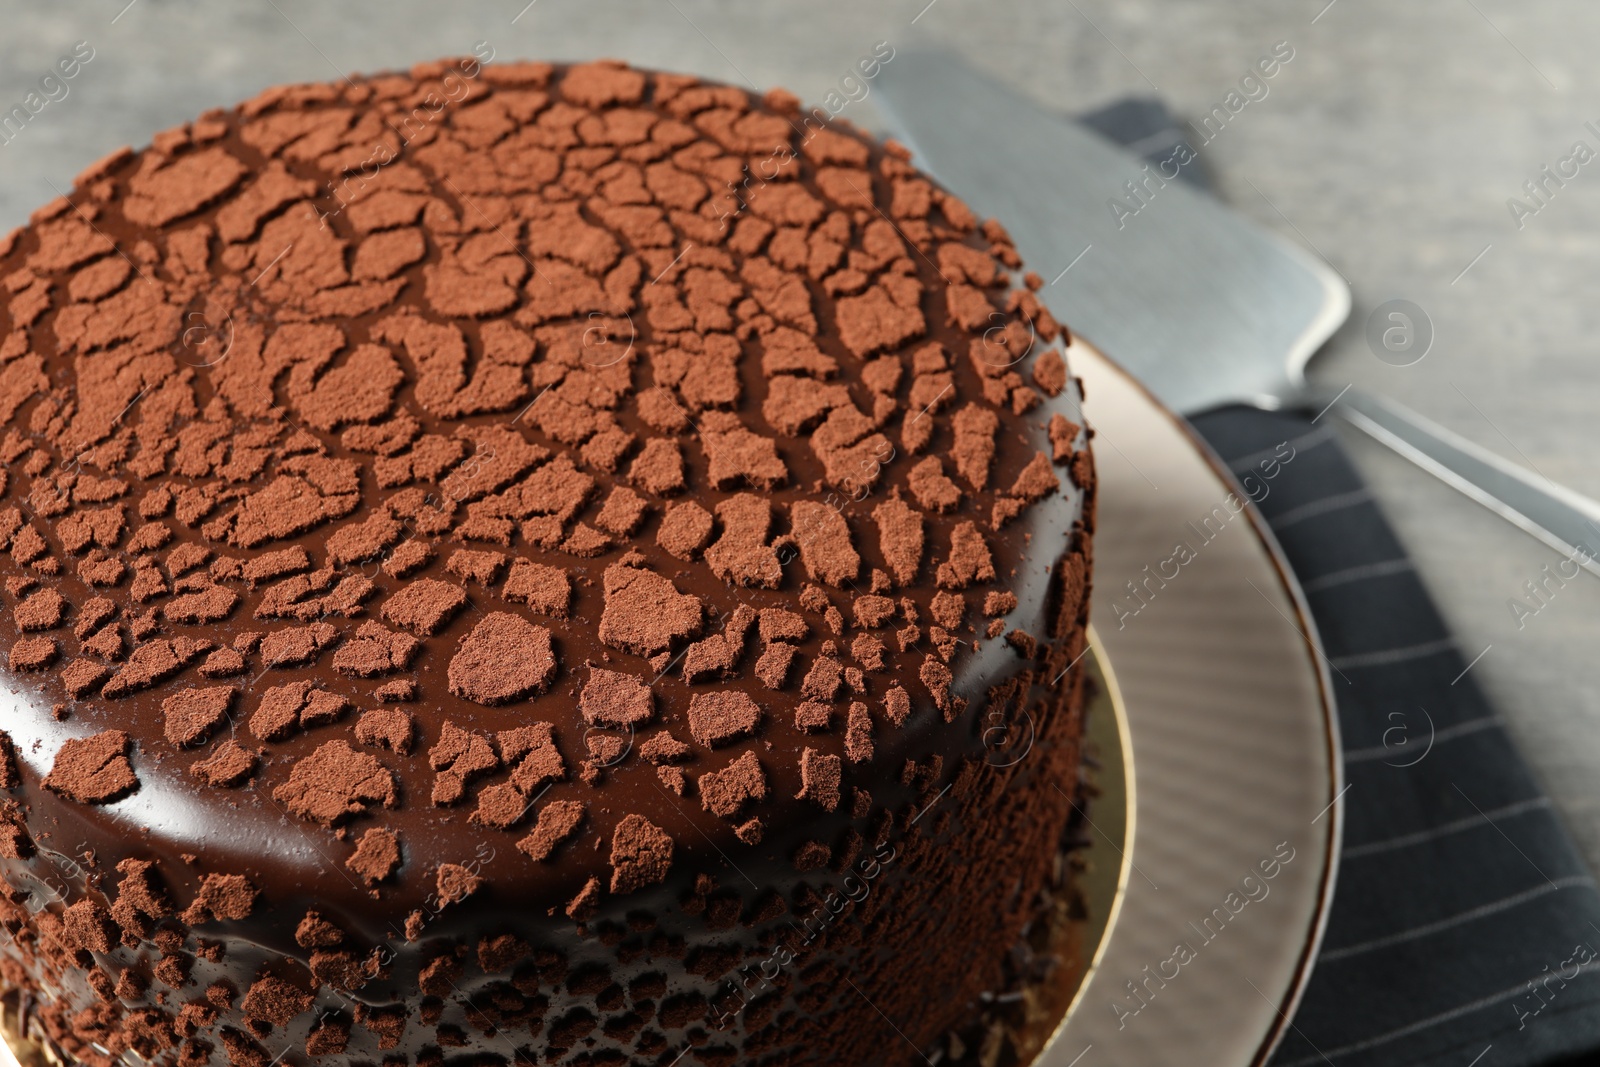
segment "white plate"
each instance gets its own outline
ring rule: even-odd
[[[1118,368],[1080,340],[1068,352],[1073,371],[1083,379],[1100,481],[1091,618],[1126,708],[1129,816],[1126,834],[1124,895],[1093,968],[1061,1026],[1036,1062],[1043,1067],[1163,1064],[1242,1065],[1263,1063],[1286,1030],[1320,940],[1334,879],[1341,820],[1339,744],[1330,688],[1300,592],[1264,524],[1189,429]]]

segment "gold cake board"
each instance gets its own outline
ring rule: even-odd
[[[19,997],[8,995],[0,998],[0,1060],[0,1067],[70,1067],[58,1059],[43,1043],[29,1039],[22,1033],[23,1021],[20,1013]]]

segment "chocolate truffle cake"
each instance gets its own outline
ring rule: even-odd
[[[1076,794],[1094,474],[1063,332],[1041,305],[1006,233],[919,174],[899,145],[877,143],[795,100],[610,64],[487,66],[468,58],[355,81],[277,89],[102,160],[0,245],[0,682],[0,990],[34,1035],[65,1063],[174,1065],[914,1063],[1004,980],[1004,960],[1033,914]]]

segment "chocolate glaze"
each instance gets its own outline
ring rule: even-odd
[[[42,1025],[65,1051],[98,1065],[129,1049],[166,1063],[431,1061],[466,1053],[540,1062],[670,1062],[689,1043],[701,1061],[837,1062],[840,1056],[905,1057],[960,1018],[1024,923],[1076,791],[1078,715],[1094,480],[1076,390],[1058,361],[1065,335],[1013,277],[1010,239],[917,175],[900,154],[800,110],[796,102],[606,65],[485,67],[467,59],[353,84],[276,90],[107,160],[0,246],[4,506],[19,509],[0,566],[16,625],[0,626],[17,781],[7,819],[27,832],[5,860],[3,980],[43,993]],[[290,618],[259,618],[285,578],[249,582],[229,571],[295,544],[332,573],[310,599],[357,575],[373,587]],[[704,554],[730,535],[732,499],[773,503],[774,587],[725,581]],[[376,759],[383,782],[334,826],[307,815],[288,785],[333,750],[341,768]],[[96,779],[62,791],[64,744],[125,730],[135,788],[95,803]],[[446,442],[477,435],[437,472],[384,487],[383,462],[424,466],[421,442],[381,457],[358,429],[406,419]],[[596,667],[648,684],[654,717],[633,729],[586,721],[579,700]],[[765,643],[741,608],[795,611],[807,623],[783,687],[771,689],[755,673]],[[186,689],[235,686],[227,717],[191,747],[172,744],[164,702]],[[894,498],[920,513],[927,535],[915,578],[897,583],[872,513]],[[688,714],[695,693],[746,693],[762,710],[756,729],[702,744]],[[769,407],[790,330],[810,319],[798,408],[832,388],[835,417]],[[280,735],[253,724],[270,689],[307,681],[339,698]],[[415,488],[450,516],[410,518],[366,555],[337,539]],[[522,789],[508,731],[550,723],[564,776]],[[520,558],[560,569],[573,587],[566,613],[510,595],[509,565]],[[132,861],[147,861],[172,910],[136,929],[114,920]],[[688,499],[719,515],[708,546],[671,554],[656,541],[667,507]],[[753,753],[765,791],[725,817],[701,780]],[[122,693],[143,649],[184,639],[211,643],[157,684]],[[446,723],[477,737],[492,766],[440,794]],[[583,821],[539,863],[516,846],[556,801],[583,804]],[[466,592],[437,626],[385,605],[426,578]],[[472,484],[530,444],[541,452],[493,486],[532,484],[529,499],[488,514]],[[225,789],[190,773],[230,739],[258,756],[247,782]],[[374,827],[398,838],[400,867],[372,886],[348,861]],[[363,712],[402,708],[416,723],[408,752],[361,741]],[[199,485],[238,493],[192,520],[142,502]],[[663,727],[688,748],[680,794],[640,749]],[[948,512],[926,507],[910,473],[933,456],[961,493]],[[702,167],[696,208],[662,208],[684,193],[661,172],[639,186],[640,169],[665,160]],[[408,331],[416,322],[461,331],[469,361],[455,372]],[[866,628],[854,606],[873,592],[914,605],[920,632],[901,647],[908,611]],[[607,611],[636,570],[672,594],[645,611]],[[961,427],[964,410],[999,416],[986,477]],[[279,523],[309,481],[334,513],[301,531]],[[685,491],[662,490],[650,450],[669,440],[683,453]],[[527,807],[508,829],[472,820],[492,788]],[[340,651],[387,643],[397,665],[365,678]],[[23,632],[41,589],[65,598],[60,624]],[[106,506],[125,508],[125,526],[85,538],[74,523]],[[994,577],[951,546],[961,523],[985,541]],[[688,425],[664,430],[641,395],[665,389]],[[296,942],[308,911],[343,933],[336,947]],[[653,827],[631,866],[616,830],[632,816]],[[857,680],[805,682],[829,646]],[[249,378],[274,336],[294,338],[282,368]],[[209,904],[222,876],[248,880],[247,905]],[[771,270],[801,308],[750,279],[800,248],[801,261]],[[483,942],[506,934],[526,942],[501,971]],[[395,576],[407,539],[429,542],[433,559]],[[187,592],[233,601],[224,611],[170,607]],[[795,715],[820,692],[826,726],[803,730]],[[882,639],[882,668],[853,653],[862,633]],[[224,675],[208,656],[238,646],[244,669]],[[788,518],[804,502],[823,504],[814,533]],[[953,593],[966,601],[959,623],[932,634]],[[614,430],[632,436],[620,461],[594,442]],[[662,210],[651,224],[601,216],[613,208]],[[689,648],[721,633],[736,650],[717,671],[714,647]],[[1054,489],[1033,491],[1024,475],[1040,455]],[[76,635],[100,596],[119,614]],[[547,205],[581,205],[581,228],[554,221]],[[504,615],[512,637],[495,646],[479,627]],[[318,327],[338,331],[330,360],[317,364]],[[181,570],[182,545],[209,549],[205,564]],[[141,548],[144,522],[167,528],[156,549]],[[488,649],[472,666],[458,651],[471,635]],[[567,481],[526,484],[566,460]],[[887,694],[899,686],[910,700],[901,724]],[[547,629],[552,668],[526,636]],[[564,500],[575,475],[594,488]]]

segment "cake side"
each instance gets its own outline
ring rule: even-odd
[[[125,1052],[179,1064],[417,1061],[471,1053],[509,1059],[668,1062],[689,1042],[703,1061],[829,1062],[883,1042],[885,1015],[916,1045],[932,1039],[997,975],[1053,854],[1075,786],[1094,478],[1077,393],[1060,352],[1068,339],[1025,284],[1010,239],[917,173],[904,154],[771,95],[601,64],[485,66],[472,58],[344,84],[280,89],[107,159],[0,245],[0,441],[7,712],[0,725],[2,979],[37,996],[40,1026],[72,1058],[105,1065]],[[905,975],[937,976],[945,991],[931,998]]]

